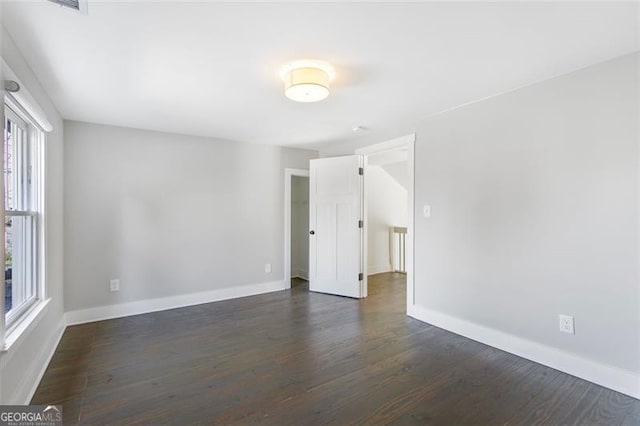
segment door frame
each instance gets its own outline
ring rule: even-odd
[[[303,169],[285,168],[284,183],[284,282],[284,289],[291,289],[291,219],[292,181],[294,176],[301,177],[305,177],[309,178],[310,174],[308,170]]]
[[[366,194],[367,182],[368,172],[367,174],[368,155],[392,151],[407,149],[408,153],[407,157],[409,178],[407,191],[408,207],[406,246],[407,295],[406,311],[410,313],[415,303],[414,249],[414,236],[415,222],[414,217],[415,195],[414,191],[415,169],[414,157],[415,143],[415,133],[413,133],[384,142],[360,148],[355,150],[355,154],[364,156],[364,188],[363,195],[364,199],[363,203],[364,209],[363,215],[364,221],[364,240],[362,249],[364,277],[364,297],[366,297],[368,292],[368,279],[367,275],[368,263],[368,222],[367,217],[368,202]]]

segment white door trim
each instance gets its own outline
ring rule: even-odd
[[[285,168],[284,187],[284,279],[285,289],[291,288],[291,196],[292,180],[293,176],[305,177],[309,177],[309,170],[301,169]]]
[[[415,303],[414,255],[414,231],[415,227],[414,212],[414,191],[415,169],[414,165],[415,133],[413,133],[380,143],[361,148],[355,150],[355,154],[361,155],[365,156],[364,164],[365,164],[364,184],[366,189],[367,181],[367,175],[366,168],[368,161],[367,156],[371,154],[391,151],[403,149],[407,149],[408,153],[408,170],[409,176],[408,189],[408,226],[406,238],[406,260],[407,282],[407,312],[411,312]],[[364,233],[363,254],[364,270],[365,272],[363,281],[365,297],[368,291],[368,283],[366,271],[368,267],[367,238],[367,198],[365,189],[364,194]]]

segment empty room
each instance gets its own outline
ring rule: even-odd
[[[434,1],[0,0],[0,80],[2,89],[3,229],[4,284],[0,288],[0,425],[106,424],[319,425],[323,424],[536,425],[640,425],[640,1]]]

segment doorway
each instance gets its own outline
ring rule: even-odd
[[[406,234],[408,218],[408,161],[406,149],[388,151],[372,154],[367,157],[367,184],[365,189],[366,193],[368,233],[367,238],[368,264],[367,275],[372,275],[389,272],[406,273]]]
[[[291,185],[291,287],[302,285],[308,282],[309,260],[309,177],[293,175]]]
[[[415,291],[413,270],[414,260],[413,230],[414,226],[414,153],[415,133],[395,139],[355,150],[355,154],[363,156],[365,165],[364,184],[364,215],[367,219],[364,228],[363,256],[365,263],[364,289],[369,292],[369,277],[372,285],[406,285],[406,312],[410,312],[414,304]],[[396,204],[405,202],[404,208]],[[384,245],[386,237],[389,245]]]
[[[403,276],[400,297],[406,298],[406,312],[412,311],[414,303],[413,253],[414,199],[414,150],[415,134],[356,150],[355,155],[322,158],[310,161],[310,185],[309,200],[310,210],[309,287],[311,291],[355,298],[364,298],[368,296],[369,251],[368,246],[369,230],[367,189],[375,189],[377,184],[371,177],[375,175],[366,164],[371,160],[373,164],[377,155],[382,153],[406,159],[406,226],[397,226],[395,220],[384,225],[387,236],[391,228],[402,235],[398,237],[403,244],[401,266],[395,267],[407,274]]]
[[[379,152],[368,155],[366,161],[367,167],[365,172],[366,180],[365,186],[367,234],[367,288],[369,297],[383,295],[384,299],[396,306],[405,304],[404,297],[406,293],[406,236],[408,228],[408,149],[405,147],[394,150]]]
[[[285,173],[284,209],[285,213],[284,234],[284,270],[285,288],[292,288],[296,287],[303,288],[308,285],[309,266],[309,171],[301,169],[292,169],[286,168]]]

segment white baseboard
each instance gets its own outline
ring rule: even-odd
[[[64,318],[62,318],[47,340],[43,344],[38,354],[37,352],[33,365],[36,367],[25,371],[22,381],[18,386],[16,392],[11,395],[11,400],[7,401],[7,405],[28,405],[33,397],[42,378],[57,348],[66,327],[64,322]]]
[[[435,311],[414,305],[407,308],[407,314],[414,318],[446,330],[505,351],[608,388],[636,398],[640,399],[640,374],[587,359],[580,356],[493,329]]]
[[[212,302],[248,296],[281,290],[285,289],[283,281],[274,281],[195,293],[140,301],[116,305],[112,305],[67,312],[42,346],[40,351],[34,359],[35,368],[25,372],[21,382],[10,396],[7,405],[25,405],[29,404],[63,335],[67,325],[71,325],[107,319],[140,314]]]
[[[189,306],[236,298],[277,291],[285,289],[285,283],[281,280],[219,289],[196,293],[185,294],[112,305],[102,306],[80,310],[70,311],[65,314],[66,324],[71,325],[141,314]]]
[[[388,264],[367,265],[367,275],[371,275],[388,272],[391,272],[391,265],[387,263]]]

